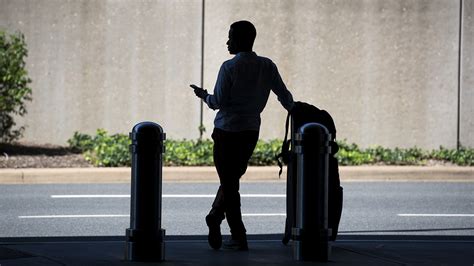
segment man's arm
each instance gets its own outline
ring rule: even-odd
[[[228,98],[230,91],[231,82],[230,81],[230,77],[227,70],[226,71],[223,64],[220,69],[214,90],[214,95],[209,93],[205,90],[195,85],[190,85],[194,90],[195,95],[200,98],[208,105],[208,107],[214,110],[219,109],[224,106]]]
[[[286,110],[289,111],[293,108],[294,104],[293,98],[292,95],[283,82],[279,73],[276,65],[272,63],[273,64],[273,68],[272,72],[273,78],[272,90],[277,96],[279,101]]]
[[[214,110],[219,109],[226,105],[229,98],[231,85],[231,79],[230,74],[228,68],[227,70],[224,64],[220,68],[218,75],[216,83],[214,89],[214,94],[209,94],[206,98],[206,102],[209,107]]]
[[[197,97],[202,99],[205,100],[209,94],[208,94],[207,90],[201,88],[193,84],[191,84],[190,87],[194,89],[194,92]]]

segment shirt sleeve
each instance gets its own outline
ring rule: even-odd
[[[218,75],[216,83],[214,89],[214,94],[211,94],[206,97],[206,102],[209,107],[214,110],[219,109],[226,105],[230,94],[231,83],[231,79],[229,71],[223,63],[220,69]]]
[[[291,93],[290,92],[286,87],[278,71],[278,70],[277,66],[273,63],[272,64],[272,79],[273,83],[272,86],[272,90],[277,96],[279,101],[285,109],[289,111],[293,108],[294,104],[293,98]]]

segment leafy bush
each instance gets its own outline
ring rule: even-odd
[[[31,81],[26,70],[25,59],[27,55],[27,50],[24,36],[20,33],[14,34],[8,34],[0,30],[0,119],[0,142],[11,142],[20,138],[24,132],[24,127],[14,129],[15,124],[13,116],[17,115],[22,116],[27,113],[24,101],[31,101],[31,89],[28,85]]]
[[[113,167],[118,166],[130,166],[131,162],[129,149],[130,141],[128,136],[123,134],[118,134],[108,135],[106,130],[102,129],[98,129],[94,137],[88,135],[75,132],[73,138],[68,140],[70,147],[76,150],[82,151],[86,160],[97,166]]]
[[[94,139],[94,146],[93,150],[86,154],[86,159],[90,160],[94,165],[101,166],[122,166],[120,165],[128,166],[131,164],[130,155],[129,149],[130,141],[127,135],[120,134],[116,134],[108,136],[106,130],[98,130],[96,135]]]
[[[369,164],[374,162],[374,158],[368,153],[363,152],[356,144],[348,144],[344,141],[338,141],[339,149],[338,154],[337,152],[336,157],[341,165],[356,165]]]
[[[430,156],[428,156],[432,159],[452,162],[458,165],[467,166],[474,166],[474,149],[470,149],[468,148],[462,147],[461,146],[459,150],[453,149],[445,149],[444,147],[440,147],[440,149],[431,151]]]
[[[192,140],[183,140],[179,141],[175,140],[166,140],[165,143],[164,164],[168,166],[189,166],[193,165],[198,166],[213,165],[213,161],[212,157],[213,151],[213,146],[212,141],[208,140],[200,140],[196,141]]]
[[[474,166],[474,149],[463,148],[459,150],[446,149],[442,147],[438,150],[426,151],[417,148],[399,149],[401,148],[390,149],[379,146],[366,149],[362,149],[355,144],[348,144],[344,141],[338,141],[340,149],[336,156],[341,165],[383,164],[388,165],[423,165],[428,160],[435,160],[451,162],[460,165]],[[95,136],[75,132],[73,137],[68,142],[70,147],[84,153],[85,158],[96,166],[129,166],[131,162],[129,149],[130,141],[127,135],[121,134],[108,135],[105,130],[99,128]],[[211,140],[165,140],[164,166],[206,166],[213,165],[213,144]],[[275,155],[280,153],[282,140],[273,140],[267,141],[259,140],[249,163],[250,165],[261,166],[276,165]]]
[[[363,152],[366,153],[372,158],[372,163],[383,163],[391,165],[414,165],[423,164],[426,157],[425,153],[421,149],[415,148],[404,149],[396,148],[393,150],[379,146],[373,148],[368,148]]]
[[[388,165],[425,165],[429,159],[430,160],[449,162],[462,166],[474,166],[474,149],[471,149],[462,147],[458,150],[454,149],[446,149],[441,146],[439,150],[425,151],[417,147],[404,149],[400,148],[391,149],[378,146],[371,148],[361,149],[355,144],[348,144],[344,141],[337,141],[340,149],[336,156],[341,165],[381,164]]]
[[[343,141],[337,141],[340,149],[336,155],[341,165],[351,165],[374,164],[397,165],[423,165],[428,157],[429,157],[427,153],[418,148],[411,148],[405,149],[397,148],[391,149],[378,146],[371,148],[361,149],[355,144],[348,144]]]
[[[249,165],[261,166],[276,165],[275,155],[280,154],[282,141],[280,140],[271,140],[267,141],[259,140],[255,148],[252,156],[249,161]]]
[[[84,134],[77,132],[75,132],[72,138],[67,141],[69,145],[69,147],[73,149],[74,151],[85,152],[93,149],[94,147],[94,140],[91,135]]]

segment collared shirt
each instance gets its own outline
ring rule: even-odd
[[[259,131],[261,120],[260,115],[267,103],[270,91],[273,91],[284,108],[289,110],[294,106],[292,95],[287,89],[280,76],[277,67],[270,59],[258,56],[253,52],[240,52],[233,58],[223,63],[219,71],[213,94],[208,95],[205,101],[211,109],[219,109],[214,121],[214,127],[227,131],[236,132],[250,130]]]

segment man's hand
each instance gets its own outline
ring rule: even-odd
[[[205,90],[201,88],[196,86],[197,85],[195,85],[193,84],[189,86],[194,89],[194,92],[196,96],[204,100],[205,100],[208,95],[209,95],[207,91],[208,90]]]

